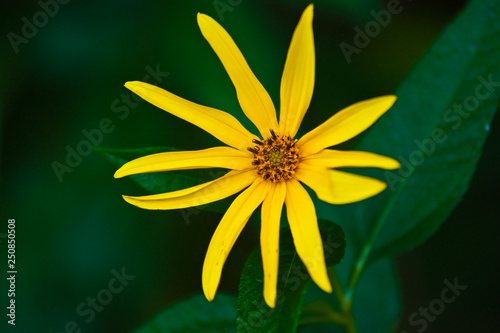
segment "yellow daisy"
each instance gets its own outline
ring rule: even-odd
[[[251,133],[233,116],[225,112],[191,102],[150,84],[135,81],[125,83],[126,87],[152,104],[205,130],[227,145],[197,151],[167,152],[146,156],[129,162],[115,172],[115,178],[142,173],[202,168],[225,168],[230,170],[227,174],[213,181],[189,188],[168,193],[136,197],[123,196],[127,202],[145,209],[179,209],[201,205],[220,200],[243,190],[230,206],[218,226],[209,245],[203,267],[202,284],[206,298],[210,301],[214,298],[219,284],[223,266],[232,247],[253,212],[262,204],[261,244],[264,276],[264,299],[270,307],[275,307],[278,272],[280,217],[284,205],[297,252],[315,283],[326,292],[332,291],[324,259],[324,254],[313,201],[302,184],[306,185],[315,192],[319,199],[332,204],[345,204],[360,201],[377,194],[387,188],[383,181],[332,169],[344,167],[376,167],[386,169],[397,169],[401,165],[394,159],[366,152],[332,150],[327,148],[351,139],[369,127],[391,107],[397,98],[393,94],[356,103],[338,112],[322,124],[299,139],[294,138],[312,99],[315,79],[315,53],[312,24],[313,18],[313,4],[305,9],[294,32],[288,52],[282,77],[280,95],[280,118],[278,122],[274,105],[268,94],[251,70],[242,54],[228,33],[212,17],[199,13],[197,20],[202,33],[220,59],[235,87],[240,105],[245,114],[258,128],[260,137]]]

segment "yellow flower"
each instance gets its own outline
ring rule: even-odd
[[[211,17],[198,13],[197,20],[202,33],[220,59],[235,87],[240,105],[245,114],[259,129],[260,138],[249,132],[238,120],[228,113],[191,102],[150,84],[139,82],[126,82],[126,87],[152,104],[205,130],[227,145],[198,151],[170,152],[150,155],[128,162],[115,173],[115,178],[142,173],[201,168],[224,168],[232,170],[225,175],[213,181],[179,191],[138,197],[123,196],[127,202],[145,209],[179,209],[201,205],[220,200],[243,190],[228,209],[212,237],[203,266],[202,283],[206,298],[211,301],[214,297],[219,284],[223,266],[234,243],[255,209],[262,204],[261,244],[264,276],[264,299],[270,307],[275,307],[279,254],[279,234],[281,213],[284,205],[297,252],[315,283],[326,292],[332,291],[324,259],[324,254],[313,201],[302,184],[306,185],[315,192],[319,199],[332,204],[345,204],[360,201],[377,194],[387,188],[385,183],[375,179],[331,169],[343,167],[376,167],[386,169],[397,169],[401,165],[393,159],[367,152],[331,150],[327,148],[351,139],[369,127],[393,105],[397,97],[391,95],[366,100],[347,107],[299,139],[294,138],[311,101],[315,79],[315,52],[312,26],[314,5],[309,5],[304,12],[294,32],[287,56],[281,83],[280,118],[278,122],[274,105],[265,89],[252,72],[242,54],[228,33]]]

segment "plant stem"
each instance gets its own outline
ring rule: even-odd
[[[333,267],[329,267],[328,270],[329,276],[332,283],[332,286],[335,293],[340,304],[342,311],[344,308],[344,293],[341,285],[339,280]]]
[[[333,267],[328,269],[330,278],[332,282],[332,286],[336,295],[340,305],[342,318],[341,322],[345,329],[347,333],[357,333],[357,331],[354,320],[352,314],[352,305],[350,301],[346,296],[343,290],[339,280]]]
[[[344,291],[336,274],[333,268],[329,271],[332,282],[332,286],[339,301],[342,312],[342,323],[347,333],[357,333],[354,319],[352,314],[352,310],[354,295],[356,288],[374,244],[384,224],[398,197],[401,190],[404,186],[403,185],[393,192],[384,208],[377,219],[367,241],[362,248],[358,258],[352,271],[348,282],[347,289]]]
[[[352,314],[352,313],[349,309],[349,312],[344,315],[346,315],[344,325],[346,332],[347,333],[357,333],[357,331],[354,320]]]
[[[387,203],[375,222],[374,228],[372,230],[367,241],[363,247],[354,267],[349,280],[347,289],[345,293],[345,296],[351,305],[357,285],[362,273],[373,246],[379,233],[383,226],[398,197],[399,197],[399,193],[404,186],[400,186],[397,190],[393,192]]]

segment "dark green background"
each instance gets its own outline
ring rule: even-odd
[[[218,143],[210,135],[142,101],[124,113],[123,104],[113,104],[129,93],[122,85],[128,80],[142,80],[151,67],[168,73],[158,85],[195,102],[229,111],[244,121],[231,83],[222,66],[196,26],[196,12],[203,12],[220,21],[233,37],[252,68],[278,106],[281,73],[291,35],[301,13],[310,1],[243,1],[219,17],[211,1],[74,1],[59,7],[59,12],[15,53],[7,37],[10,32],[20,35],[24,16],[29,20],[42,8],[34,1],[6,1],[1,4],[0,89],[1,132],[1,208],[0,233],[6,233],[8,217],[16,219],[17,312],[15,332],[62,332],[67,322],[75,321],[84,332],[122,332],[132,330],[164,307],[201,290],[201,268],[207,245],[220,218],[219,214],[200,212],[186,220],[179,211],[145,211],[128,204],[121,199],[121,194],[145,194],[144,190],[128,180],[113,180],[115,168],[96,152],[91,153],[59,181],[52,167],[54,161],[65,163],[67,145],[75,149],[85,137],[81,131],[96,129],[103,118],[109,118],[115,129],[103,135],[101,146],[119,148],[168,145],[186,149],[203,149]],[[499,323],[499,280],[498,203],[500,199],[499,117],[497,115],[469,191],[461,203],[434,236],[425,244],[398,258],[403,294],[402,330],[415,331],[408,324],[409,315],[439,296],[445,279],[457,278],[469,288],[429,326],[426,332],[493,332]],[[313,128],[339,109],[356,101],[392,92],[443,29],[463,6],[464,1],[402,1],[404,10],[348,64],[338,46],[342,41],[352,44],[355,26],[363,27],[371,19],[370,10],[386,8],[385,1],[317,1],[315,8],[314,30],[317,55],[317,80],[312,104],[301,129],[302,133]],[[76,307],[108,286],[114,269],[136,276],[88,325],[76,311]],[[258,227],[255,223],[247,228],[237,243],[224,270],[220,291],[235,293],[244,260],[258,240]],[[1,331],[6,331],[6,240],[0,237],[0,305]]]

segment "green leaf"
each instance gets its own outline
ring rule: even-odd
[[[385,138],[378,141],[377,151],[395,154],[403,165],[401,170],[386,172],[385,176],[395,201],[375,247],[379,255],[400,253],[419,244],[433,234],[458,203],[467,189],[489,131],[489,126],[497,109],[500,96],[500,67],[498,61],[500,57],[500,0],[477,0],[471,2],[459,17],[447,29],[396,92],[399,99],[396,105],[377,127],[367,135],[359,145],[360,150],[376,138]]]
[[[303,296],[310,278],[305,268],[297,255],[289,229],[282,229],[280,239],[280,258],[278,276],[276,308],[272,309],[268,307],[263,298],[263,273],[260,246],[253,250],[245,264],[240,283],[239,290],[237,316],[236,324],[239,332],[295,332],[297,326],[302,304]],[[342,260],[345,250],[345,236],[341,227],[331,222],[319,220],[325,255],[326,265],[330,267],[336,265]]]
[[[163,193],[183,189],[211,181],[224,175],[228,171],[221,169],[196,169],[189,170],[149,173],[129,176],[132,180],[152,194]],[[118,168],[132,160],[147,155],[172,151],[180,151],[176,148],[166,147],[153,147],[133,149],[114,149],[99,147],[93,148],[100,153],[113,164]],[[212,212],[222,213],[226,211],[233,197],[230,197],[219,201],[198,207],[196,208]]]
[[[364,170],[358,169],[354,172],[384,179],[388,184],[388,189],[380,195],[355,204],[334,207],[323,203],[318,204],[318,216],[336,221],[344,228],[349,244],[345,263],[335,268],[346,291],[342,298],[345,303],[353,302],[355,320],[361,332],[372,332],[368,325],[363,329],[361,322],[372,313],[355,311],[359,302],[365,302],[357,295],[364,286],[362,273],[367,264],[383,257],[400,253],[415,247],[433,234],[458,203],[467,189],[489,131],[489,126],[497,109],[500,96],[500,37],[500,0],[473,0],[447,28],[396,91],[397,103],[355,143],[353,150],[369,151],[396,158],[402,163],[403,167],[396,171]],[[383,321],[380,325],[387,326],[392,323]],[[366,311],[377,312],[376,306]]]
[[[397,90],[398,100],[392,109],[364,134],[353,149],[371,151],[396,158],[404,165],[398,170],[385,172],[384,177],[389,186],[384,193],[372,199],[345,207],[343,212],[350,220],[335,218],[342,225],[349,223],[358,233],[359,243],[366,248],[372,246],[372,259],[382,256],[401,253],[421,243],[436,231],[439,226],[458,203],[467,189],[489,131],[489,126],[497,109],[500,95],[500,37],[500,0],[477,0],[471,2],[452,24],[448,26],[432,47]]]
[[[152,319],[137,329],[134,333],[183,333],[187,332],[194,333],[225,333],[236,332],[234,321],[236,314],[236,298],[235,296],[218,293],[217,297],[209,303],[203,295],[196,295],[181,301],[165,309],[159,313]]]

